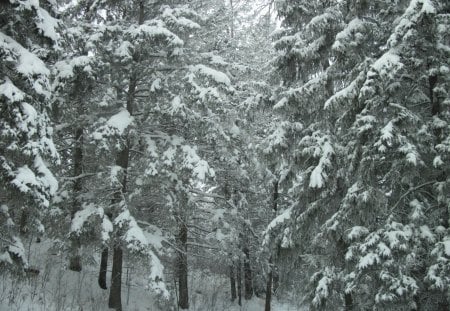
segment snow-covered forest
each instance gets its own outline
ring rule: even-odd
[[[285,311],[290,310],[450,310],[450,1],[444,0],[0,0],[0,311],[173,310]]]

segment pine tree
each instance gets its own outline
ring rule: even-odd
[[[52,129],[49,117],[50,108],[48,104],[51,95],[49,62],[51,58],[51,50],[58,47],[58,20],[52,17],[52,6],[48,3],[41,5],[32,1],[12,1],[1,4],[0,23],[0,51],[1,59],[0,96],[1,100],[0,113],[0,159],[1,223],[0,228],[1,238],[0,247],[2,251],[0,263],[8,267],[13,267],[17,264],[22,268],[28,265],[19,233],[43,233],[42,216],[44,211],[49,205],[58,188],[58,183],[48,167],[48,160],[58,160],[58,155],[52,139]]]

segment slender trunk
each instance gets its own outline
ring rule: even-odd
[[[265,311],[270,311],[271,309],[272,289],[273,270],[272,263],[272,258],[270,258],[269,261],[269,268],[270,270],[267,277],[266,289],[265,306]]]
[[[344,309],[345,311],[349,311],[353,310],[353,301],[352,294],[350,293],[345,293],[344,296],[344,304],[345,302]]]
[[[101,255],[100,269],[99,273],[98,282],[99,286],[103,289],[107,289],[106,280],[107,267],[108,259],[108,249],[109,248],[105,247],[102,252]]]
[[[84,128],[80,127],[75,130],[75,143],[73,153],[73,161],[74,165],[73,170],[73,176],[75,179],[73,185],[73,194],[74,196],[72,204],[71,217],[72,221],[77,212],[81,209],[81,203],[79,200],[79,196],[82,190],[82,180],[80,176],[83,172],[82,166],[83,160],[83,129]],[[78,272],[82,270],[81,257],[80,251],[81,243],[79,237],[75,234],[71,234],[70,240],[70,244],[71,252],[70,250],[69,269]]]
[[[266,289],[265,310],[266,311],[270,311],[271,309],[272,292],[273,284],[273,279],[274,275],[273,271],[274,269],[272,261],[273,261],[272,256],[269,259],[269,270],[270,268],[267,278]],[[278,188],[279,185],[278,180],[275,180],[273,184],[274,188],[273,193],[273,204],[272,208],[276,214],[278,207],[278,199],[279,195]]]
[[[122,310],[121,294],[122,276],[122,269],[123,253],[122,249],[120,245],[116,245],[113,250],[113,261],[111,279],[111,284],[109,300],[108,306],[118,311]]]
[[[429,95],[431,108],[431,112],[433,116],[438,114],[441,112],[441,108],[438,100],[434,96],[434,87],[436,86],[438,79],[439,78],[435,75],[430,75],[428,79],[429,81]]]
[[[123,259],[123,251],[120,245],[119,237],[115,237],[116,240],[113,251],[113,258],[111,279],[111,283],[109,301],[109,307],[119,311],[122,310],[121,297],[121,285],[122,279],[121,279]],[[124,174],[122,182],[122,187],[114,196],[112,203],[112,207],[119,208],[115,205],[120,205],[120,202],[124,200],[124,197],[127,191],[127,171],[129,163],[129,141],[127,140],[123,149],[117,154],[116,164],[124,169]]]
[[[237,296],[236,291],[236,282],[234,270],[234,266],[232,263],[229,267],[230,284],[231,286],[231,301],[235,301]]]
[[[121,277],[122,273],[123,257],[123,251],[120,244],[118,235],[116,237],[113,254],[113,261],[111,283],[109,302],[109,307],[119,311],[122,310],[121,295],[121,289],[122,281]],[[119,208],[121,204],[120,203],[125,200],[125,196],[127,192],[128,169],[129,165],[130,147],[130,139],[127,132],[124,138],[125,138],[125,145],[121,151],[117,154],[116,165],[120,166],[123,170],[123,177],[121,190],[115,194],[111,204],[112,208]],[[138,78],[138,72],[136,66],[140,61],[140,56],[139,52],[135,52],[133,55],[134,64],[131,70],[127,94],[126,107],[129,114],[133,116],[134,107],[134,103],[136,95],[136,90]],[[139,0],[139,9],[138,24],[142,25],[144,21],[144,0]]]
[[[28,216],[28,210],[27,212],[26,208],[22,208],[21,212],[20,221],[20,233],[22,234],[26,234],[28,230],[27,226]]]
[[[343,259],[344,257],[345,259],[345,254],[347,251],[348,246],[346,242],[344,241],[342,237],[337,240],[337,245],[336,243],[338,254],[338,258],[336,262],[340,262],[338,263],[344,267],[345,267],[346,263]],[[348,292],[344,292],[344,309],[345,311],[349,311],[353,310],[353,306],[354,304],[352,294],[351,292],[347,293]]]
[[[178,304],[181,310],[189,309],[188,287],[188,277],[187,254],[187,227],[185,223],[180,223],[180,229],[178,238],[179,240],[179,246],[180,250],[178,253],[178,272],[179,294],[179,299]]]
[[[81,257],[80,251],[81,247],[81,245],[80,241],[78,237],[72,237],[72,240],[70,244],[70,249],[71,247],[70,253],[69,266],[69,270],[77,272],[79,272],[82,270]]]
[[[232,40],[234,37],[234,31],[235,33],[234,26],[234,15],[235,15],[234,11],[233,0],[230,0],[231,19],[230,26],[230,36]]]
[[[253,294],[253,284],[251,267],[250,262],[250,256],[248,247],[244,247],[243,251],[245,255],[244,264],[244,282],[245,296],[244,296],[246,300],[250,300],[252,298]]]
[[[238,303],[240,307],[242,304],[242,285],[241,268],[241,262],[239,258],[237,265],[237,281],[238,299]]]

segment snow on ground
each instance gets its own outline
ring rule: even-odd
[[[0,311],[107,311],[109,290],[101,290],[97,283],[99,255],[93,256],[91,265],[84,265],[82,272],[74,272],[67,269],[67,260],[63,254],[50,250],[51,241],[44,241],[38,244],[32,243],[29,261],[31,267],[39,269],[40,273],[36,275],[29,275],[21,280],[13,279],[6,275],[0,275]],[[122,301],[124,311],[161,311],[155,307],[156,303],[150,292],[145,287],[143,279],[133,279],[127,287],[126,280],[127,268],[124,264],[122,291]],[[136,277],[139,273],[134,269],[132,276]],[[110,284],[109,271],[107,284]],[[111,269],[110,261],[107,269]],[[144,272],[139,275],[146,275]]]
[[[0,311],[107,311],[109,290],[102,290],[98,285],[97,280],[99,264],[98,251],[91,257],[90,264],[84,264],[82,272],[74,272],[67,269],[67,260],[63,254],[50,249],[52,242],[47,240],[40,243],[25,244],[25,248],[30,247],[29,266],[40,270],[39,275],[29,275],[19,280],[17,278],[13,279],[6,275],[0,275]],[[206,271],[196,270],[189,274],[190,311],[264,311],[264,298],[255,297],[248,301],[242,299],[243,305],[239,306],[237,301],[230,302],[229,281],[226,276],[216,274]],[[123,265],[122,303],[124,311],[164,311],[177,310],[169,305],[175,305],[176,297],[171,297],[173,303],[168,303],[164,306],[158,303],[158,298],[147,288],[146,271],[145,267],[137,267],[129,268],[127,263]],[[272,311],[303,311],[295,306],[273,301],[272,306]],[[109,262],[107,284],[110,284],[109,275],[110,277],[111,262]],[[127,272],[128,270],[131,281],[127,283]],[[173,288],[173,284],[166,284]]]

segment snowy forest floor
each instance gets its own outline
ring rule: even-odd
[[[107,310],[109,290],[102,290],[97,284],[99,256],[93,256],[91,265],[85,264],[81,272],[74,272],[67,269],[67,261],[65,253],[51,250],[52,241],[45,240],[40,243],[31,243],[27,246],[30,248],[29,262],[31,268],[39,269],[39,274],[33,274],[20,278],[2,275],[0,282],[0,311],[50,311],[54,310],[63,311],[100,311]],[[197,270],[189,274],[190,296],[190,311],[264,311],[264,299],[255,297],[248,301],[243,300],[243,306],[238,306],[237,302],[231,302],[229,296],[229,281],[225,276],[214,274],[205,271]],[[146,286],[146,274],[141,267],[136,266],[130,269],[125,262],[123,271],[122,300],[124,311],[162,311],[171,310],[170,303],[162,307],[158,304],[158,299]],[[301,311],[298,307],[273,300],[272,305],[272,311]]]

